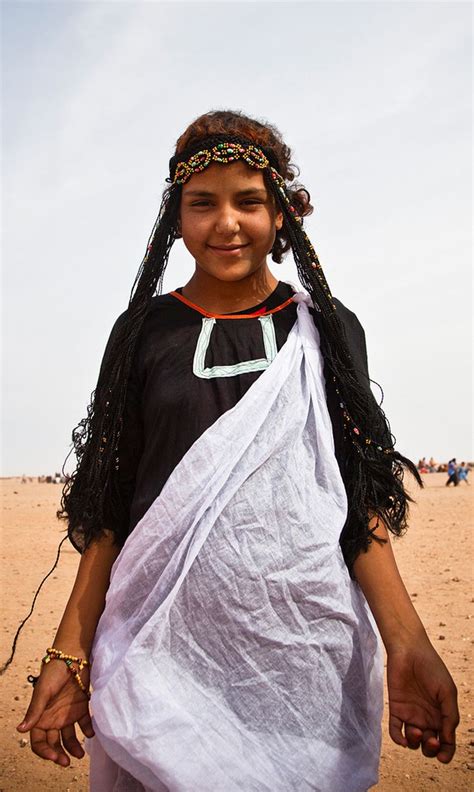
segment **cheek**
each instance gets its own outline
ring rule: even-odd
[[[260,215],[249,216],[244,224],[244,226],[252,237],[256,240],[260,239],[265,242],[274,235],[275,231],[274,220],[268,215]]]
[[[196,215],[194,216],[186,216],[184,213],[181,218],[181,231],[183,238],[195,243],[205,238],[209,230],[209,222],[207,222],[203,216]]]

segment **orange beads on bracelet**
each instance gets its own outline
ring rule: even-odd
[[[90,695],[89,691],[82,681],[80,674],[84,667],[89,667],[90,665],[89,661],[82,658],[67,654],[56,648],[52,647],[46,650],[46,654],[42,659],[42,664],[48,664],[51,660],[55,659],[63,661],[66,665],[71,674],[82,691],[89,697]]]

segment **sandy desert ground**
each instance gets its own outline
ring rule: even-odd
[[[445,487],[446,474],[425,475],[426,489],[417,493],[417,503],[412,509],[410,530],[404,538],[395,542],[395,552],[408,589],[434,645],[448,666],[458,686],[461,712],[457,754],[450,765],[444,766],[415,752],[399,748],[390,741],[385,724],[380,781],[373,789],[379,792],[442,790],[457,792],[474,788],[474,712],[472,666],[473,593],[471,586],[472,572],[473,486]],[[88,788],[87,760],[73,760],[69,768],[63,769],[40,760],[32,754],[15,727],[25,713],[31,690],[25,676],[37,672],[44,648],[51,642],[75,574],[79,555],[65,542],[59,565],[40,594],[35,612],[21,636],[14,663],[0,680],[2,695],[0,758],[0,792],[67,792],[85,792]],[[1,662],[8,656],[13,635],[21,618],[27,613],[36,587],[53,562],[62,528],[55,517],[61,487],[55,484],[21,483],[21,479],[3,479],[1,483],[1,498],[3,510],[3,533],[1,555],[2,607],[3,611],[2,626]]]

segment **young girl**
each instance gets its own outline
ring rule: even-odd
[[[370,389],[364,333],[356,317],[331,294],[315,252],[303,229],[303,218],[312,211],[308,191],[296,184],[290,151],[275,128],[233,111],[201,115],[180,137],[170,164],[169,185],[127,308],[113,328],[88,416],[74,433],[78,466],[63,495],[62,516],[68,518],[70,539],[82,553],[77,578],[52,647],[47,650],[21,732],[30,732],[33,752],[62,766],[83,755],[75,724],[90,739],[91,789],[99,791],[220,792],[361,791],[376,783],[380,753],[383,669],[378,630],[386,647],[391,739],[447,764],[453,757],[458,716],[455,685],[427,636],[397,571],[388,533],[400,534],[406,526],[408,496],[402,483],[404,468],[420,479],[412,463],[394,450],[390,428]],[[183,287],[157,297],[172,244],[180,236],[195,261],[195,273]],[[266,256],[278,263],[291,246],[303,290],[297,291],[271,274]],[[89,712],[89,681],[93,724]]]

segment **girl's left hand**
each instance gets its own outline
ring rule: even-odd
[[[416,750],[421,746],[423,754],[427,757],[435,757],[442,763],[449,763],[455,754],[455,731],[459,723],[459,713],[457,703],[457,690],[450,673],[427,638],[415,646],[398,646],[387,650],[387,679],[389,699],[389,733],[395,743]]]

